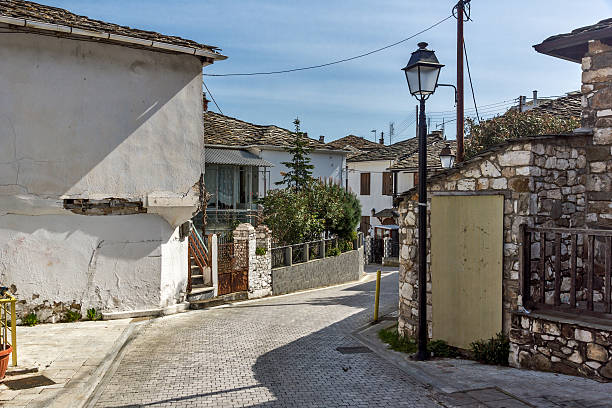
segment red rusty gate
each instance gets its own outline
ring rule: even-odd
[[[234,242],[218,244],[218,295],[221,295],[248,290],[248,253],[247,248],[235,248],[235,246],[247,246],[247,241],[236,244],[232,243]]]

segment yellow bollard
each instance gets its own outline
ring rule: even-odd
[[[377,270],[376,283],[375,301],[374,318],[374,322],[377,322],[378,320],[379,305],[380,291],[381,271],[382,270]]]

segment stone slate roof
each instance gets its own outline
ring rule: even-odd
[[[204,141],[206,145],[235,146],[267,146],[286,147],[291,146],[295,134],[292,131],[272,125],[257,125],[234,118],[210,111],[204,111]],[[307,138],[308,142],[307,147],[314,149],[340,150],[311,138]]]
[[[194,41],[175,36],[166,35],[151,31],[141,30],[93,19],[72,13],[64,9],[49,6],[28,1],[12,0],[0,0],[0,15],[29,20],[72,27],[87,30],[115,34],[153,41],[205,50],[213,52],[220,51],[217,47],[201,44]]]
[[[606,29],[612,29],[612,18],[608,18],[603,20],[602,20],[595,24],[578,28],[573,30],[569,33],[565,33],[552,36],[544,40],[543,43],[549,42],[560,39],[574,37],[578,35],[587,33],[594,32]]]
[[[369,150],[347,159],[348,162],[354,162],[384,160],[395,160],[403,156],[408,155],[418,150],[418,138],[413,138],[402,141],[386,146],[379,145],[380,147],[374,150]],[[437,140],[443,140],[439,135],[428,135],[428,143],[431,143]]]
[[[456,154],[457,148],[456,140],[444,140],[438,137],[428,144],[427,153],[427,169],[441,169],[441,164],[439,156],[441,151],[446,145],[448,142],[453,153]],[[401,157],[389,168],[393,170],[414,170],[418,169],[418,150]]]
[[[338,149],[345,149],[349,147],[359,150],[379,149],[382,145],[368,140],[362,137],[353,135],[349,135],[327,143],[327,145]]]
[[[581,94],[579,91],[569,93],[565,96],[552,100],[547,100],[539,103],[536,107],[529,110],[528,112],[537,113],[542,113],[551,115],[562,118],[567,118],[571,117],[580,118],[582,109]]]
[[[548,55],[580,63],[582,58],[586,53],[588,49],[588,42],[591,40],[600,40],[609,42],[612,37],[612,17],[601,21],[595,24],[579,28],[567,33],[555,35],[548,38],[541,43],[534,46],[535,51]]]

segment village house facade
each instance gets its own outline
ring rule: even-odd
[[[191,218],[203,202],[199,182],[204,172],[202,104],[202,67],[226,58],[216,48],[180,38],[116,25],[73,14],[68,11],[31,2],[4,0],[0,2],[0,26],[6,33],[0,46],[0,241],[0,284],[9,287],[19,300],[19,314],[36,313],[40,321],[56,321],[68,309],[80,311],[93,307],[110,317],[133,313],[154,314],[172,310],[183,300],[187,278],[187,244],[180,226]]]
[[[207,208],[207,231],[226,231],[235,228],[238,222],[248,222],[256,226],[258,206],[257,198],[264,197],[269,190],[283,187],[275,183],[283,181],[283,173],[289,170],[282,162],[291,162],[292,156],[285,150],[290,147],[295,136],[294,132],[272,125],[257,125],[207,110],[204,113],[205,128],[204,139],[207,162],[206,163],[205,185],[207,192],[211,195]],[[312,172],[313,178],[345,186],[346,181],[346,150],[334,148],[312,138],[308,138],[309,157],[314,168]]]
[[[537,51],[582,64],[582,127],[569,134],[535,136],[512,140],[483,152],[450,170],[429,177],[427,284],[427,304],[428,336],[467,349],[472,341],[493,337],[499,331],[509,335],[511,347],[509,361],[512,366],[560,372],[612,381],[611,269],[612,189],[612,78],[610,74],[612,49],[612,20],[604,20],[598,24],[548,39],[535,47]],[[417,214],[416,193],[413,189],[402,197],[399,204],[401,236],[400,299],[399,329],[406,335],[416,335],[418,317],[417,294]],[[549,109],[567,105],[565,100],[552,103]]]

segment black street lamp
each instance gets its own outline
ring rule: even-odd
[[[446,143],[445,147],[441,149],[439,156],[441,164],[442,169],[449,169],[453,167],[455,159],[456,156],[452,153],[452,151],[450,147],[450,143]]]
[[[426,249],[427,229],[426,225],[427,219],[427,193],[426,189],[427,171],[427,157],[425,103],[426,99],[435,92],[440,71],[443,66],[436,57],[434,51],[428,50],[425,42],[418,43],[419,49],[413,52],[407,65],[404,69],[410,92],[414,96],[420,101],[418,150],[419,154],[418,187],[418,240],[419,250],[418,257],[419,263],[418,280],[419,292],[418,296],[419,304],[418,348],[416,356],[417,360],[425,360],[429,358],[429,354],[427,350],[428,332],[427,328],[426,271],[427,254]]]

